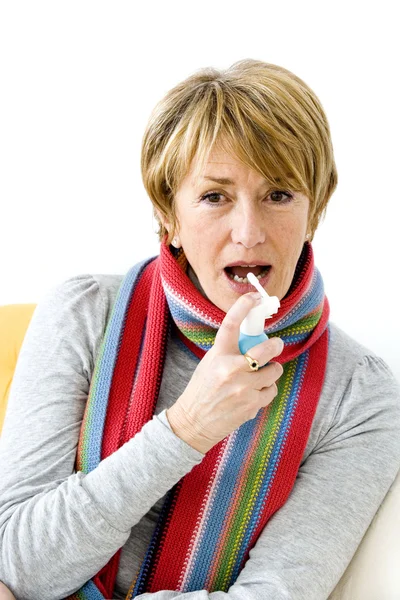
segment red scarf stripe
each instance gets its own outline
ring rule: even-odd
[[[105,423],[105,428],[103,436],[102,455],[102,460],[114,452],[126,441],[126,418],[121,418],[121,415],[126,415],[129,407],[134,378],[138,369],[139,352],[142,336],[146,321],[146,311],[141,308],[147,306],[150,290],[150,286],[154,273],[156,265],[153,260],[144,270],[133,292],[132,300],[129,305],[125,325],[121,331],[120,347],[113,374]]]
[[[162,248],[163,258],[161,266],[161,274],[167,286],[174,290],[174,295],[182,297],[182,305],[187,305],[187,298],[190,297],[190,303],[194,308],[196,313],[201,315],[202,313],[207,317],[207,321],[214,320],[217,328],[225,316],[224,312],[205,298],[195,286],[185,272],[176,272],[177,268],[177,261],[168,249]]]
[[[131,439],[143,426],[146,422],[152,419],[157,402],[163,373],[167,343],[169,314],[168,307],[163,291],[159,275],[159,260],[153,262],[155,268],[148,305],[147,323],[151,323],[152,327],[146,327],[143,348],[147,348],[150,352],[140,352],[143,356],[143,361],[140,367],[140,376],[134,391],[136,400],[130,411],[125,441]],[[134,425],[141,421],[140,429]]]

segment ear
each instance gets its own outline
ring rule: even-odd
[[[155,207],[155,212],[159,220],[164,226],[167,230],[169,233],[171,225],[164,217],[160,211],[156,208]]]
[[[161,223],[162,223],[169,233],[171,229],[171,223],[166,220],[158,209],[154,209],[158,217]],[[171,243],[174,247],[179,248],[181,247],[181,243],[179,238],[179,234],[175,231],[175,235]]]

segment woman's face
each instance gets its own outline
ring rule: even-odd
[[[271,187],[263,177],[221,149],[215,149],[210,155],[206,166],[198,181],[193,178],[193,168],[181,183],[175,198],[178,227],[175,237],[181,246],[207,297],[226,313],[240,295],[256,289],[246,281],[235,281],[230,277],[235,273],[242,278],[249,270],[261,275],[260,282],[269,295],[275,295],[281,300],[289,290],[306,237],[309,205],[308,197],[300,193]],[[245,265],[242,269],[235,267],[225,270],[232,263]],[[264,274],[267,264],[270,268]],[[218,182],[217,179],[231,180]],[[256,267],[249,268],[245,266],[256,265]]]

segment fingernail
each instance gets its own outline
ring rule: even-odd
[[[276,339],[278,343],[277,346],[278,344],[278,351],[281,353],[283,351],[284,347],[284,343],[282,339],[280,338],[276,338]]]
[[[250,295],[254,300],[258,300],[258,301],[262,300],[262,298],[261,294],[257,291],[255,292],[249,292],[248,295]]]

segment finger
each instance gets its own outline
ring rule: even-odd
[[[218,331],[215,339],[214,346],[215,350],[228,354],[235,354],[240,353],[238,346],[239,335],[240,331],[240,325],[251,309],[258,305],[261,300],[261,295],[257,292],[250,292],[239,297],[226,314]]]
[[[273,337],[262,343],[252,348],[252,352],[254,348],[255,352],[260,354],[259,364],[264,365],[268,363],[274,358],[280,355],[283,351],[284,347],[284,343],[282,339],[278,337]]]
[[[276,385],[272,384],[271,386],[265,387],[260,390],[258,396],[257,403],[253,404],[252,408],[250,409],[249,418],[252,419],[256,417],[260,409],[267,406],[272,403],[272,402],[278,393],[278,389]]]
[[[276,384],[272,384],[272,385],[266,388],[263,388],[260,392],[260,405],[261,407],[265,407],[269,405],[275,398],[278,394],[278,388]]]
[[[283,373],[284,370],[281,364],[273,361],[268,363],[263,369],[259,369],[256,373],[258,377],[257,386],[260,389],[265,387],[269,387],[274,385]]]
[[[255,360],[259,363],[260,367],[266,365],[275,357],[282,353],[284,347],[284,343],[282,339],[278,337],[273,337],[275,338],[270,338],[256,345],[249,349],[247,353],[251,358]]]
[[[263,389],[268,388],[276,383],[283,373],[284,369],[280,363],[272,361],[256,371],[251,371],[249,366],[241,362],[238,362],[238,370],[245,370],[250,376],[248,381],[252,388],[260,391]],[[241,361],[238,356],[238,361]]]

